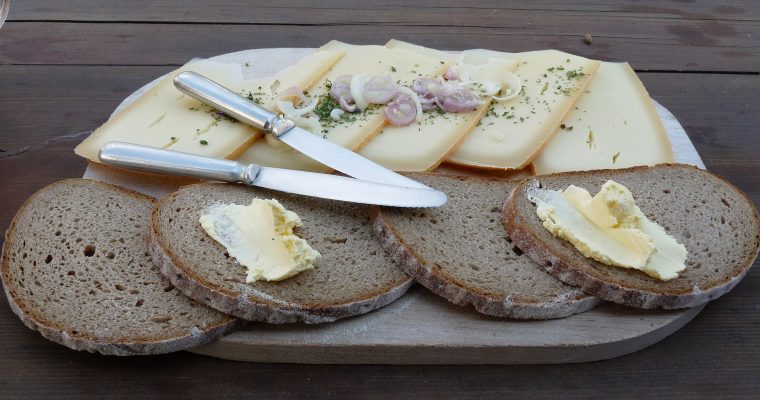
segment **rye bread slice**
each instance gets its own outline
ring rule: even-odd
[[[721,178],[695,167],[678,164],[663,164],[652,167],[638,167],[616,170],[604,170],[553,174],[526,179],[514,189],[505,205],[504,216],[505,227],[517,245],[530,257],[557,278],[605,300],[633,307],[674,309],[697,306],[724,294],[734,287],[746,273],[757,256],[760,242],[760,224],[757,211],[745,194]],[[536,206],[528,199],[532,191],[545,189],[562,190],[572,184],[596,193],[604,182],[610,179],[622,184],[630,189],[639,207],[649,218],[662,226],[688,249],[687,267],[677,278],[667,282],[662,282],[639,271],[607,266],[584,256],[567,241],[554,237],[542,224],[536,213]]]
[[[184,187],[162,198],[153,214],[151,226],[151,250],[154,260],[177,288],[190,297],[219,310],[245,319],[273,323],[285,323],[301,321],[308,323],[322,323],[365,313],[388,304],[400,297],[411,287],[413,280],[396,267],[377,242],[370,227],[368,208],[362,205],[291,195],[280,192],[229,184],[203,183]],[[248,205],[254,197],[279,200],[286,209],[297,212],[304,225],[294,231],[322,255],[313,268],[283,281],[245,283],[246,269],[227,255],[224,247],[207,235],[198,222],[203,211],[212,204],[219,203]]]
[[[502,204],[517,182],[501,179],[425,174],[407,174],[412,178],[445,192],[449,200],[443,207],[428,209],[373,208],[374,228],[383,246],[400,267],[431,291],[458,305],[473,305],[476,310],[484,314],[500,317],[520,319],[547,319],[564,317],[593,308],[599,300],[550,276],[512,244],[501,222]]]
[[[58,182],[44,188],[30,197],[19,210],[6,233],[0,270],[6,295],[13,310],[29,328],[39,331],[44,337],[73,349],[115,355],[159,354],[185,349],[215,340],[233,327],[236,320],[187,298],[177,291],[150,260],[147,243],[149,220],[155,201],[147,196],[111,185],[85,179],[73,179]]]

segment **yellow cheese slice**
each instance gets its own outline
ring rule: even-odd
[[[307,88],[310,95],[319,96],[328,92],[325,83],[345,74],[390,75],[393,80],[408,83],[419,76],[436,76],[445,66],[438,59],[402,49],[390,49],[383,46],[359,46],[333,41],[320,48],[324,50],[341,51],[346,54],[315,84]],[[325,126],[323,133],[326,139],[350,149],[357,150],[366,143],[385,126],[386,122],[381,106],[372,106],[365,111],[351,116],[352,121],[347,121],[331,126]],[[277,167],[320,172],[329,172],[329,168],[286,146],[273,146],[268,141],[262,140],[253,144],[239,157],[239,161]]]
[[[558,172],[627,167],[638,165],[648,165],[674,161],[673,152],[662,123],[645,88],[627,63],[613,63],[603,62],[599,67],[592,80],[573,108],[562,120],[564,128],[558,127],[554,136],[533,162],[534,173],[541,174]]]
[[[253,128],[238,122],[183,94],[174,87],[172,80],[177,73],[185,71],[197,72],[226,87],[245,93],[257,90],[261,92],[262,102],[268,102],[277,92],[270,87],[276,78],[282,87],[310,84],[341,56],[340,52],[325,51],[315,53],[304,58],[295,65],[284,70],[274,78],[251,80],[243,80],[241,65],[204,60],[192,62],[170,73],[156,85],[100,127],[75,149],[75,153],[96,162],[99,149],[103,144],[113,141],[119,141],[169,149],[218,158],[235,158],[261,134]],[[266,93],[254,88],[265,88]]]
[[[488,109],[491,101],[489,97],[475,111],[463,113],[440,113],[434,110],[425,112],[421,121],[402,127],[387,126],[365,146],[360,150],[360,154],[388,168],[398,171],[429,171],[437,167],[456,146],[475,126]],[[480,65],[463,64],[460,68],[467,72],[473,81],[499,81],[502,73],[513,71],[517,64],[516,60],[491,59]],[[438,59],[450,61],[459,57],[431,49],[417,50]],[[402,46],[411,49],[413,45],[391,40],[386,46]]]
[[[123,110],[112,117],[75,148],[75,153],[98,163],[98,152],[103,144],[113,141],[121,141],[149,146],[166,148],[181,138],[194,135],[198,131],[222,130],[227,131],[244,141],[254,135],[254,130],[246,127],[242,124],[233,123],[224,118],[218,118],[202,109],[200,103],[185,96],[174,87],[172,80],[177,73],[184,71],[193,71],[201,74],[224,85],[232,85],[242,80],[240,65],[221,63],[209,60],[191,62],[169,74],[156,85]]]
[[[469,166],[496,169],[518,169],[527,166],[554,132],[563,117],[571,107],[597,69],[599,62],[554,50],[518,53],[520,62],[515,71],[522,81],[523,91],[517,98],[507,102],[499,102],[481,119],[480,123],[456,149],[448,159],[452,163]]]

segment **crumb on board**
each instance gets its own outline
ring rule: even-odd
[[[587,33],[585,34],[584,35],[584,39],[583,39],[585,44],[590,45],[592,42],[592,38],[591,34]]]

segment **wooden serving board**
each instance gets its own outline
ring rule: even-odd
[[[364,315],[327,324],[315,325],[298,324],[276,325],[253,323],[246,328],[229,334],[216,342],[190,350],[195,353],[235,360],[284,363],[481,364],[527,364],[583,362],[611,358],[634,352],[656,343],[677,330],[697,315],[704,306],[676,311],[646,311],[605,303],[588,312],[561,319],[542,321],[521,321],[500,319],[481,315],[469,307],[456,306],[416,285],[404,297],[381,309]],[[214,60],[240,64],[245,77],[252,78],[268,76],[293,63],[314,49],[256,49],[221,55]],[[90,163],[83,177],[109,182],[159,197],[193,180],[137,173]],[[704,167],[693,145],[677,120],[663,107],[655,102],[667,130],[678,161]],[[142,88],[126,99],[115,112],[131,102],[156,81]]]

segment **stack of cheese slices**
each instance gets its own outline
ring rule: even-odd
[[[596,61],[554,50],[508,53],[483,50],[467,50],[459,53],[443,52],[391,39],[385,46],[359,46],[333,41],[269,78],[243,80],[240,64],[226,64],[208,60],[192,62],[169,74],[142,96],[113,117],[76,148],[76,153],[96,162],[99,148],[108,141],[123,141],[220,158],[234,159],[269,166],[324,172],[330,169],[275,140],[268,140],[252,128],[237,122],[186,96],[173,87],[172,78],[178,71],[196,71],[266,107],[278,111],[278,101],[291,95],[294,87],[302,90],[304,103],[314,101],[318,109],[328,106],[329,86],[340,76],[388,76],[401,85],[409,86],[418,78],[443,79],[447,71],[458,67],[472,72],[467,78],[477,83],[507,73],[515,74],[521,82],[521,92],[508,101],[494,101],[500,94],[482,97],[475,111],[456,113],[441,112],[440,108],[429,109],[415,122],[406,126],[392,126],[378,107],[369,107],[337,118],[324,108],[304,126],[327,139],[397,171],[431,171],[444,162],[475,169],[534,171],[539,174],[555,172],[648,165],[673,161],[673,154],[663,126],[645,89],[628,64]]]
[[[499,318],[528,319],[561,318],[589,310],[604,300],[639,308],[680,308],[697,306],[726,293],[747,273],[760,249],[760,219],[752,202],[734,186],[709,172],[685,165],[669,164],[673,153],[648,95],[628,65],[594,61],[553,50],[511,54],[478,50],[451,54],[392,40],[385,46],[352,46],[334,41],[270,78],[242,80],[238,65],[199,60],[179,69],[199,72],[269,108],[292,113],[294,105],[282,105],[283,98],[302,98],[302,103],[329,104],[330,84],[348,74],[389,75],[401,86],[424,76],[441,81],[453,67],[471,71],[473,81],[508,73],[519,76],[522,89],[509,101],[497,101],[505,92],[480,101],[469,112],[448,113],[432,108],[412,124],[392,126],[376,105],[351,114],[322,109],[315,116],[293,115],[308,130],[318,125],[323,136],[448,194],[448,204],[434,209],[394,209],[320,200],[232,184],[202,183],[185,186],[159,200],[109,184],[83,179],[61,181],[36,192],[20,209],[5,235],[0,272],[10,306],[26,325],[52,340],[75,349],[118,355],[151,354],[179,350],[209,342],[237,327],[239,319],[272,323],[324,323],[373,311],[401,297],[415,281],[447,300]],[[562,190],[572,184],[593,192],[609,179],[627,187],[648,219],[657,223],[687,250],[686,267],[675,279],[663,281],[635,270],[601,264],[547,230],[537,214],[535,191]],[[323,166],[173,89],[170,75],[104,124],[75,150],[95,162],[100,145],[115,140],[287,168],[326,171]],[[201,227],[200,216],[218,204],[249,205],[252,198],[275,199],[299,216],[304,225],[294,231],[322,255],[313,267],[283,281],[247,281],[247,270]],[[503,170],[526,169],[539,175],[520,180],[427,173],[444,161],[469,168]]]

